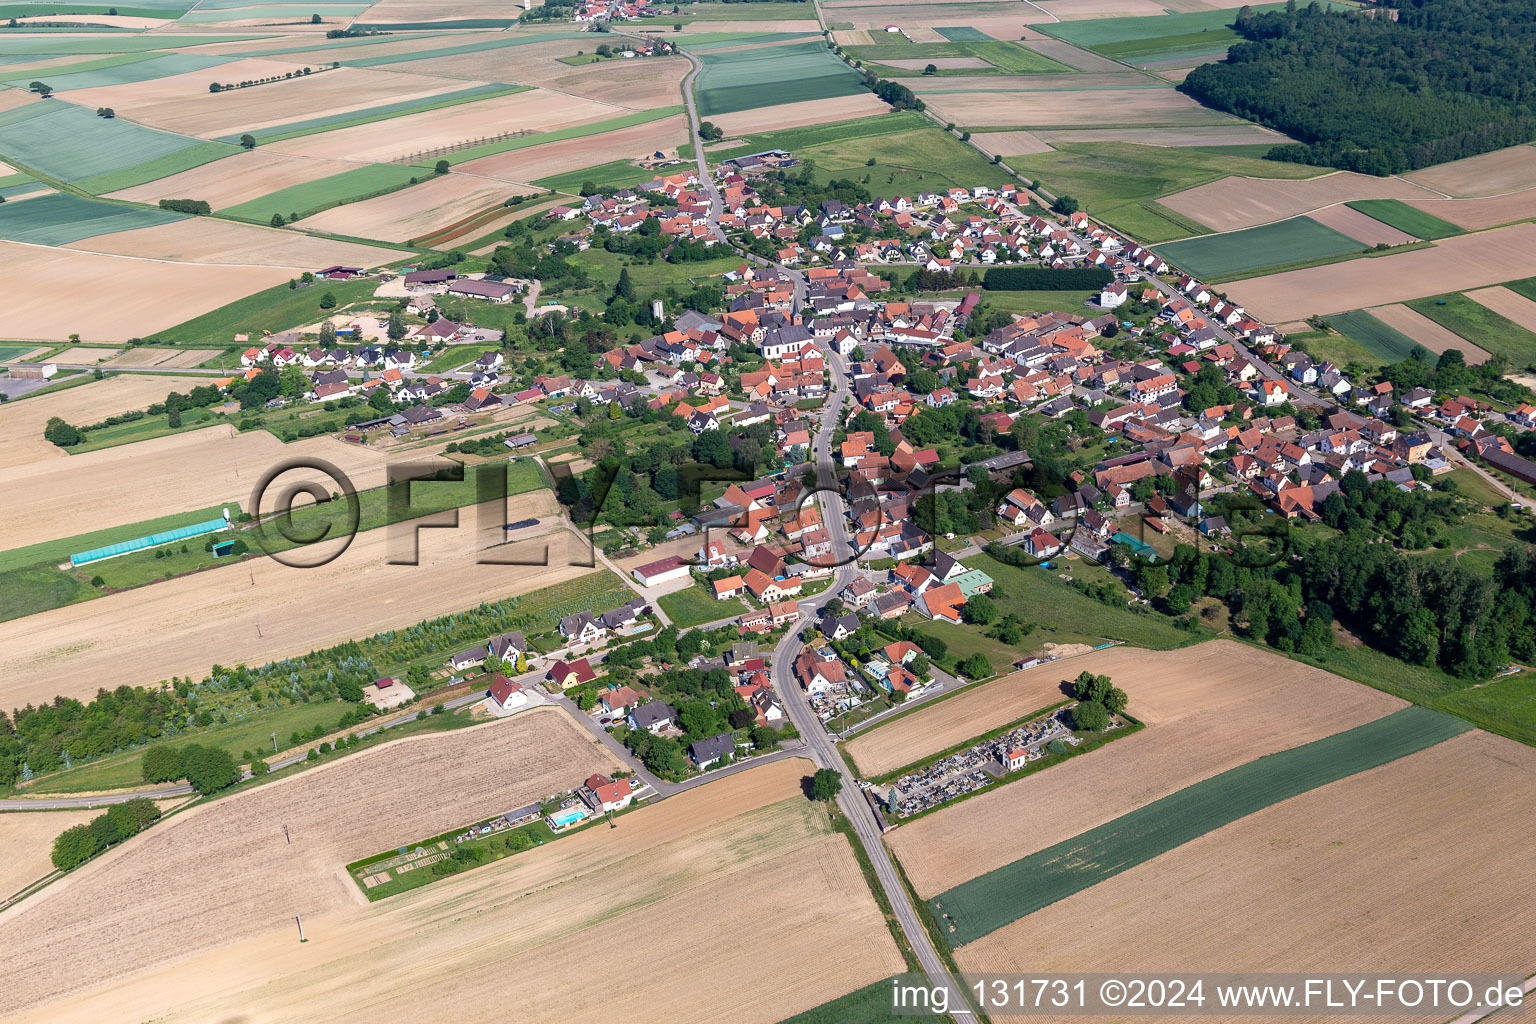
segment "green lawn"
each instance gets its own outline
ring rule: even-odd
[[[92,588],[51,565],[43,564],[0,572],[0,622],[15,619],[94,598],[99,595]]]
[[[1310,331],[1286,337],[1288,342],[1300,341],[1314,358],[1328,359],[1341,367],[1353,361],[1372,367],[1383,365],[1385,361],[1363,345],[1351,338],[1333,331]]]
[[[1158,245],[1155,251],[1170,263],[1195,276],[1214,281],[1237,274],[1363,251],[1365,247],[1357,240],[1307,217],[1296,218],[1252,228]]]
[[[292,289],[283,284],[258,292],[153,335],[146,340],[155,343],[197,347],[224,348],[233,344],[233,336],[239,332],[260,339],[263,330],[277,332],[316,321],[323,312],[319,304],[323,295],[330,293],[337,301],[337,311],[352,302],[371,297],[378,285],[374,280],[324,282]]]
[[[1411,300],[1406,305],[1484,350],[1507,359],[1512,369],[1522,369],[1536,362],[1536,334],[1460,293],[1446,294]]]
[[[717,602],[711,592],[696,583],[689,588],[664,595],[659,599],[658,604],[676,626],[684,628],[743,614],[747,609],[738,597]]]
[[[951,946],[960,946],[1266,807],[1438,744],[1471,728],[1461,719],[1420,707],[1412,707],[1326,738],[1260,758],[1156,800],[1093,829],[952,888],[928,901],[935,917],[953,928],[946,936]]]
[[[1267,178],[1300,179],[1327,173],[1327,168],[1262,160],[1247,147],[1172,148],[1130,143],[1066,143],[1057,145],[1055,152],[1006,157],[1010,165],[1055,195],[1071,195],[1089,212],[1145,242],[1157,242],[1207,233],[1209,229],[1156,203],[1156,199],[1231,175]]]
[[[1376,199],[1350,202],[1345,205],[1374,219],[1421,239],[1434,240],[1461,234],[1465,231],[1456,225],[1395,199]]]
[[[1326,322],[1330,328],[1355,342],[1373,357],[1373,361],[1385,363],[1395,363],[1407,358],[1419,344],[1412,339],[1364,310],[1356,310],[1327,317]]]

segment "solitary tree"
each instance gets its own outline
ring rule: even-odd
[[[310,24],[322,24],[322,19],[318,13],[312,14]]]
[[[337,301],[333,293],[329,292],[324,292],[319,301],[319,305],[321,309],[331,309],[336,306]]]
[[[276,227],[282,227],[286,222],[282,214],[278,213],[274,213],[270,222],[271,226]]]
[[[434,173],[438,175],[448,174],[450,167],[450,163],[445,159],[441,159],[436,162],[434,169]]]
[[[44,97],[49,96],[53,90],[50,86],[43,82],[39,81],[33,81],[29,86],[30,91],[38,93]]]
[[[1072,721],[1074,729],[1081,731],[1100,731],[1107,726],[1109,719],[1109,714],[1104,705],[1095,701],[1083,701],[1072,708]]]
[[[214,94],[221,92],[222,88],[221,84],[217,82],[214,82],[209,84],[209,92]]]
[[[256,145],[256,138],[252,135],[248,133],[241,135],[240,144],[244,149],[249,150],[253,149]]]
[[[405,335],[406,326],[399,310],[395,310],[390,313],[387,323],[387,336],[392,340],[401,340]]]
[[[829,802],[836,798],[842,787],[842,779],[839,773],[833,769],[822,768],[817,770],[811,780],[811,799]]]
[[[938,70],[937,66],[930,62],[925,68],[923,72],[924,76],[929,76],[936,75]]]

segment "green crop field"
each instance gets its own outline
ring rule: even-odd
[[[748,43],[762,43],[809,39],[815,37],[817,33],[796,32],[760,33],[738,32],[714,32],[680,37],[675,41],[685,50],[704,50],[721,48]]]
[[[1013,178],[956,138],[930,122],[913,130],[883,135],[877,145],[846,139],[800,146],[793,150],[798,158],[814,162],[817,179],[824,181],[837,177],[869,177],[869,188],[877,194],[909,194],[921,190],[985,184],[997,186],[1013,182]],[[876,161],[872,166],[867,163],[871,157]]]
[[[352,27],[359,30],[373,30],[395,32],[452,30],[457,29],[495,29],[506,28],[517,24],[517,19],[483,18],[485,19],[462,19],[433,22],[409,22],[368,24],[357,22]]]
[[[39,346],[29,344],[17,345],[0,344],[0,362],[3,362],[17,359],[38,347]]]
[[[575,194],[588,182],[594,184],[599,192],[636,184],[656,177],[657,172],[643,169],[626,160],[617,160],[602,164],[541,179],[531,183],[542,188]]]
[[[935,1014],[924,1014],[906,1010],[899,1016],[893,1013],[892,985],[887,978],[785,1019],[779,1024],[903,1024],[912,1020],[942,1016]]]
[[[336,281],[295,289],[280,285],[253,294],[150,336],[145,340],[158,344],[219,348],[227,347],[233,334],[241,332],[259,338],[263,330],[277,332],[314,321],[322,313],[318,301],[328,292],[336,298],[338,312],[352,302],[372,296],[377,281],[364,279],[356,281]]]
[[[1231,27],[1237,15],[1236,9],[1175,13],[1146,17],[1137,16],[1082,20],[1033,26],[1047,34],[1104,55],[1122,59],[1172,57],[1183,53],[1216,52],[1224,50],[1239,38]],[[1283,9],[1284,4],[1274,3],[1251,7],[1256,12]],[[1347,10],[1349,5],[1328,2],[1327,7]]]
[[[158,225],[182,219],[185,215],[166,211],[79,198],[70,194],[54,193],[24,202],[0,205],[0,238],[44,245],[64,245],[102,234]]]
[[[249,133],[261,144],[279,141],[457,105],[469,102],[526,91],[532,87],[492,83],[453,92],[356,110],[337,113],[255,129]],[[219,138],[221,142],[238,143],[244,132],[236,132]]]
[[[1465,233],[1463,228],[1395,199],[1375,199],[1347,202],[1347,206],[1372,218],[1421,239],[1435,240]]]
[[[371,164],[349,171],[286,188],[259,198],[235,205],[219,211],[229,216],[265,224],[271,221],[273,214],[280,214],[286,218],[293,212],[304,216],[332,206],[406,186],[411,178],[431,175],[419,168],[388,164]]]
[[[159,59],[163,55],[155,52],[141,52],[110,55],[64,65],[54,65],[39,69],[34,58],[26,56],[15,56],[5,59],[0,65],[3,76],[0,80],[24,88],[32,81],[45,74],[51,78],[57,75],[67,75],[125,64]],[[0,16],[5,10],[0,6]],[[13,63],[22,67],[12,67]]]
[[[116,62],[110,65],[89,68],[68,66],[35,71],[16,79],[5,79],[8,85],[24,87],[33,80],[42,79],[57,92],[68,90],[94,88],[139,82],[216,67],[236,59],[227,56],[173,53],[151,56],[147,59]]]
[[[125,53],[166,49],[167,39],[163,36],[147,36],[133,35],[50,38],[30,34],[11,38],[0,38],[0,55],[26,54],[45,55],[64,55]],[[198,45],[240,41],[259,37],[233,34],[217,36],[198,36]]]
[[[1469,722],[1416,705],[1327,738],[1254,760],[1141,807],[1089,831],[990,872],[938,895],[929,903],[935,919],[953,926],[947,937],[952,946],[963,945],[1228,824],[1282,801],[1435,745],[1471,729]]]
[[[198,141],[194,145],[118,169],[97,174],[74,182],[77,187],[94,195],[100,195],[152,181],[218,160],[241,151],[239,147],[212,141]]]
[[[594,135],[659,120],[683,112],[684,106],[679,105],[650,110],[638,111],[601,121],[515,138],[501,140],[447,154],[444,158],[454,165],[483,157],[558,141]],[[654,172],[639,172],[645,174]]]
[[[1267,178],[1306,178],[1326,173],[1326,168],[1264,160],[1242,148],[1175,148],[1129,143],[1067,143],[1055,145],[1056,152],[1007,157],[1010,165],[1056,195],[1070,195],[1097,217],[1147,243],[1151,243],[1207,233],[1209,229],[1157,203],[1156,199],[1231,175]]]
[[[796,2],[753,2],[749,3],[705,2],[690,4],[682,17],[662,15],[656,21],[669,23],[679,21],[758,21],[781,20],[816,20],[815,6],[807,0]]]
[[[1462,294],[1449,293],[1408,301],[1406,305],[1488,352],[1508,360],[1512,369],[1522,369],[1536,362],[1536,334]]]
[[[130,6],[105,3],[70,4],[46,3],[0,3],[0,17],[13,18],[37,17],[63,13],[74,14],[106,14],[111,10],[124,17],[137,17],[175,20],[193,6],[193,0],[177,0],[174,4],[162,6],[149,6],[142,4]]]
[[[140,126],[123,120],[98,118],[93,111],[55,99],[19,107],[0,115],[0,150],[8,161],[33,168],[50,177],[86,186],[100,177],[190,150],[205,152],[210,147],[219,152],[234,152],[234,148]],[[202,158],[189,166],[208,161]]]
[[[0,621],[8,621],[97,597],[98,592],[66,573],[48,564],[0,572]]]
[[[993,38],[973,27],[959,26],[957,27],[939,27],[935,29],[948,40],[960,42],[985,41]]]
[[[1006,74],[1071,73],[1072,69],[1050,58],[1010,42],[989,39],[984,42],[971,41],[917,44],[905,43],[846,47],[844,51],[884,77],[924,77],[923,68],[905,68],[879,63],[891,59],[905,59],[920,60],[938,58],[974,57],[987,61],[992,67],[941,69],[936,72],[936,77]]]
[[[1536,277],[1532,277],[1504,283],[1506,287],[1531,300],[1536,302]]]
[[[1210,235],[1156,246],[1155,251],[1170,263],[1195,276],[1214,280],[1240,273],[1362,251],[1362,243],[1307,217],[1298,217],[1268,225],[1217,235]]]
[[[795,152],[808,147],[836,143],[847,143],[855,140],[906,132],[931,126],[932,122],[922,114],[911,111],[895,111],[875,116],[741,136],[739,143],[726,148],[708,150],[708,157],[711,163],[772,148]]]
[[[696,84],[698,109],[702,117],[772,105],[858,94],[864,89],[860,75],[833,55],[822,40],[724,53],[705,53],[699,57],[704,66]]]
[[[510,36],[446,47],[389,54],[343,61],[344,66],[357,67],[372,67],[424,60],[562,39],[586,38],[588,34],[571,32],[554,32],[534,35]]]
[[[1407,358],[1418,344],[1411,338],[1362,309],[1325,318],[1329,327],[1360,345],[1375,358],[1386,363],[1395,363]]]

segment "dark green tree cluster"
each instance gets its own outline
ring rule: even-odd
[[[1108,725],[1112,715],[1124,713],[1128,705],[1128,698],[1123,690],[1113,685],[1109,676],[1083,671],[1073,682],[1073,696],[1079,703],[1072,708],[1071,715],[1074,729],[1081,731],[1101,731]]]
[[[168,782],[184,779],[199,793],[207,795],[229,787],[239,780],[240,773],[231,755],[221,748],[196,744],[185,744],[180,746],[160,745],[151,747],[144,755],[142,769],[145,780],[149,782]]]
[[[1178,88],[1204,103],[1259,122],[1302,141],[1273,147],[1268,158],[1330,166],[1377,175],[1394,174],[1530,141],[1536,134],[1532,103],[1536,96],[1536,1],[1512,0],[1491,4],[1462,0],[1393,0],[1396,18],[1386,17],[1381,9],[1332,11],[1314,3],[1298,8],[1292,0],[1284,10],[1260,12],[1244,7],[1233,25],[1247,41],[1231,47],[1226,61],[1198,66]]]
[[[160,809],[148,798],[135,798],[124,802],[110,806],[106,812],[93,818],[90,822],[69,828],[56,837],[51,854],[52,864],[61,871],[70,870],[111,846],[130,838],[151,825],[161,817]]]
[[[196,215],[207,215],[211,213],[211,206],[207,201],[188,199],[161,199],[158,204],[160,208],[172,211]]]
[[[988,290],[1005,291],[1060,290],[1097,290],[1113,280],[1113,273],[1101,267],[1057,268],[1038,266],[1019,266],[1015,267],[996,267],[988,270],[983,280],[983,287]]]

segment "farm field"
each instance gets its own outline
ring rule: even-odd
[[[151,259],[195,263],[276,267],[302,271],[334,264],[371,268],[406,256],[399,250],[315,237],[295,232],[198,217],[178,219],[174,222],[97,236],[68,246],[75,249]]]
[[[1467,297],[1527,331],[1536,331],[1536,302],[1502,285],[1466,292]]]
[[[42,433],[48,419],[57,416],[76,425],[87,424],[162,401],[171,390],[185,392],[205,381],[195,377],[124,374],[60,391],[0,405],[0,470],[38,461],[68,459],[66,451],[43,439]],[[6,548],[18,546],[7,538]]]
[[[430,177],[422,183],[375,198],[338,206],[302,220],[300,225],[309,230],[360,237],[374,237],[400,242],[426,235],[480,212],[499,207],[513,192],[505,183],[464,174],[449,174]]]
[[[1425,211],[1424,208],[1393,199],[1369,199],[1349,202],[1346,206],[1411,236],[1423,239],[1434,240],[1462,233],[1462,228]]]
[[[166,224],[184,219],[183,215],[162,210],[135,209],[116,204],[84,199],[61,192],[37,197],[23,203],[8,203],[0,207],[0,239],[44,245],[63,245],[101,234]]]
[[[280,124],[251,133],[259,145],[291,138],[407,116],[483,100],[520,91],[526,87],[493,83],[442,94],[357,110],[337,113]],[[239,142],[239,133],[222,137],[221,141]]]
[[[527,74],[520,76],[533,83],[562,93],[615,104],[625,108],[646,110],[673,106],[680,102],[680,83],[691,67],[685,58],[677,57],[640,59],[639,61],[610,60],[573,69],[561,65],[559,71],[547,75]]]
[[[1278,177],[1259,180],[1234,175],[1167,196],[1162,201],[1163,205],[1216,231],[1236,230],[1285,219],[1337,204],[1364,199],[1392,199],[1413,200],[1431,197],[1425,189],[1400,179],[1374,177],[1339,171],[1299,180],[1284,180]]]
[[[230,63],[230,59],[217,56],[186,53],[169,53],[161,55],[142,55],[148,59],[113,62],[102,67],[103,61],[86,62],[79,65],[64,65],[48,73],[48,83],[59,93],[131,84],[180,74],[205,73],[205,77],[221,77],[222,73],[211,70]],[[25,88],[32,79],[23,75],[23,79],[7,79],[4,84]]]
[[[844,837],[830,833],[824,815],[799,794],[809,762],[794,760],[763,766],[623,816],[617,829],[595,828],[375,905],[335,905],[304,919],[309,942],[299,957],[284,919],[233,945],[104,989],[35,1008],[57,1020],[82,1019],[109,1003],[165,1020],[222,1018],[235,1011],[261,1019],[290,1019],[307,1011],[338,1022],[364,1021],[377,1014],[348,993],[368,975],[372,998],[419,1020],[440,1020],[457,1000],[516,1000],[531,1021],[640,1020],[650,1015],[768,1024],[899,971],[903,965]],[[574,964],[626,948],[645,933],[647,970],[624,986],[591,987],[583,973],[543,971],[549,955]],[[769,917],[785,926],[784,939],[722,944],[713,936],[738,933]],[[710,979],[731,971],[742,1002],[723,1011]],[[398,839],[370,826],[367,835],[385,848]],[[475,820],[463,799],[454,801],[461,821]],[[480,913],[464,916],[463,905],[472,894]],[[701,941],[719,947],[709,958],[697,955]],[[489,728],[513,728],[526,716]],[[564,771],[578,779],[577,764]]]
[[[1230,298],[1266,322],[1277,322],[1315,313],[1322,314],[1400,302],[1442,292],[1485,286],[1536,273],[1536,225],[1519,224],[1473,235],[1456,236],[1436,242],[1434,247],[1345,263],[1286,272],[1232,283],[1227,290]]]
[[[1357,310],[1328,317],[1326,322],[1330,328],[1357,343],[1381,363],[1396,363],[1408,357],[1419,342],[1412,336],[1378,318],[1373,311]]]
[[[1014,155],[1025,155],[1053,152],[1053,148],[1038,135],[1025,131],[1004,131],[996,132],[977,133],[973,135],[973,141],[988,153],[1005,156]]]
[[[796,102],[717,115],[711,121],[730,137],[746,132],[768,132],[860,117],[876,117],[888,111],[889,107],[871,93],[863,92],[843,97]]]
[[[864,778],[880,777],[1069,697],[1063,689],[1063,672],[1077,664],[1077,658],[1014,672],[859,733],[843,744]]]
[[[1528,844],[1489,844],[1487,835],[1511,814],[1527,814],[1534,798],[1528,780],[1536,765],[1531,748],[1480,732],[1473,732],[1268,808],[1008,926],[958,952],[963,970],[1113,970],[1132,956],[1144,971],[1304,971],[1321,962],[1343,971],[1411,971],[1430,961],[1453,971],[1498,971],[1536,956],[1528,903],[1510,904],[1498,880],[1530,871],[1534,859]],[[1072,927],[1086,919],[1103,923],[1092,930]]]
[[[780,103],[835,98],[865,91],[858,73],[833,56],[822,40],[728,53],[703,53],[699,58],[704,64],[695,87],[699,116],[704,117],[776,104],[762,102],[767,97]]]
[[[1230,276],[1260,269],[1357,252],[1364,248],[1359,241],[1308,217],[1300,217],[1263,226],[1162,244],[1156,248],[1158,254],[1188,273],[1214,281]]]
[[[1484,198],[1458,199],[1434,199],[1412,200],[1409,205],[1438,219],[1442,219],[1462,229],[1475,230],[1536,218],[1536,188],[1506,195]]]
[[[97,118],[92,109],[52,100],[41,108],[35,103],[0,113],[0,148],[11,160],[63,181],[76,184],[86,191],[107,191],[129,187],[145,180],[191,167],[237,151],[236,147],[205,142],[118,119]],[[134,170],[152,164],[158,175]]]
[[[458,171],[514,183],[534,183],[563,175],[576,177],[577,187],[583,179],[582,170],[615,160],[633,172],[632,181],[641,181],[648,173],[629,163],[656,150],[671,150],[688,138],[687,119],[681,112],[600,133],[562,139],[477,158],[454,166]]]
[[[48,249],[0,241],[0,269],[8,283],[7,333],[16,337],[62,341],[76,333],[88,341],[120,341],[145,336],[231,302],[256,290],[284,282],[292,276],[288,269],[231,267],[134,260],[62,249]],[[60,279],[91,279],[91,290],[75,296],[63,311],[54,297]]]
[[[1177,791],[1079,835],[940,893],[929,902],[934,913],[948,923],[950,945],[963,946],[1107,879],[1171,851],[1188,842],[1274,804],[1439,744],[1472,728],[1467,722],[1444,713],[1412,706],[1358,727],[1256,759]]]
[[[345,161],[324,161],[299,159],[259,148],[245,151],[185,171],[108,194],[106,198],[153,204],[164,198],[198,197],[218,211],[285,189],[333,176],[355,169],[355,165]]]
[[[1405,178],[1422,186],[1458,198],[1490,196],[1536,188],[1536,146],[1519,145],[1441,164],[1408,173]]]
[[[1437,355],[1453,347],[1460,350],[1468,364],[1475,365],[1485,362],[1491,358],[1490,354],[1403,303],[1372,308],[1369,312],[1377,321],[1403,334]]]
[[[184,368],[195,367],[215,356],[220,355],[222,350],[139,347],[123,350],[104,348],[76,346],[57,353],[51,360],[62,364],[75,363],[94,364],[99,362],[106,367],[145,367]],[[185,378],[203,384],[202,378]]]
[[[1414,243],[1416,236],[1379,220],[1346,205],[1336,205],[1316,211],[1308,215],[1308,219],[1337,231],[1367,246],[1385,245],[1392,246]]]
[[[596,121],[622,114],[624,110],[611,104],[554,94],[543,90],[531,90],[488,100],[482,100],[436,111],[410,115],[273,143],[270,148],[277,152],[321,160],[337,159],[360,160],[382,163],[441,148],[469,144],[506,132],[521,130],[540,132]],[[421,158],[429,168],[436,156]]]
[[[617,768],[617,762],[562,711],[536,709],[495,724],[397,740],[183,813],[95,861],[7,914],[0,928],[10,943],[26,943],[41,964],[80,956],[79,967],[68,976],[38,969],[30,986],[12,989],[5,999],[6,1013],[176,959],[192,949],[204,951],[277,928],[291,941],[292,914],[311,916],[355,909],[360,897],[340,869],[343,864],[414,836],[436,834],[567,788],[589,773]],[[312,946],[326,934],[322,928],[309,930]],[[382,774],[394,780],[388,789],[376,785]],[[91,953],[117,947],[112,957]],[[294,841],[285,843],[283,823]]]
[[[523,594],[591,574],[596,570],[568,564],[588,558],[588,550],[567,531],[518,545],[507,553],[536,561],[548,550],[549,566],[478,565],[474,531],[478,510],[469,507],[459,512],[459,530],[426,530],[420,537],[420,565],[388,564],[390,556],[409,557],[409,531],[379,529],[362,532],[342,556],[318,569],[294,569],[264,557],[181,577],[0,624],[5,642],[3,696],[19,705],[52,698],[59,690],[78,690],[73,696],[92,696],[103,673],[130,685],[148,684],[177,675],[203,676],[214,663],[261,663],[471,607],[484,601]],[[548,491],[538,491],[507,499],[512,516],[548,517],[555,505]],[[400,596],[386,604],[355,599],[364,578],[370,588],[399,589]],[[49,666],[67,651],[73,673],[64,680]],[[332,609],[317,623],[316,607]]]
[[[1038,135],[1054,146],[1081,143],[1124,143],[1177,148],[1220,147],[1258,145],[1272,145],[1285,141],[1284,137],[1256,125],[1237,124],[1179,128],[1161,127],[1139,128],[1094,128],[1075,130],[1043,130]]]
[[[952,92],[920,85],[915,91],[944,119],[970,129],[989,126],[1025,128],[1144,125],[1180,127],[1238,122],[1232,116],[1206,108],[1170,88],[1150,87],[1046,92],[1012,91],[1005,92],[983,91]]]
[[[275,214],[288,218],[296,212],[301,216],[353,200],[405,187],[411,178],[421,175],[421,169],[389,164],[369,164],[352,168],[337,174],[301,182],[226,208],[221,213],[267,225]]]
[[[800,147],[796,154],[814,162],[819,180],[828,180],[863,167],[879,185],[872,187],[897,193],[980,184],[1001,185],[1011,180],[1007,174],[990,165],[986,158],[932,124],[915,130],[882,135],[877,145],[828,142]],[[866,162],[872,155],[876,162],[871,168]]]
[[[941,75],[947,71],[987,71],[1000,74],[1027,75],[1042,73],[1061,73],[1070,70],[1067,66],[1043,54],[1012,43],[999,41],[983,36],[982,41],[969,41],[913,44],[896,35],[898,41],[882,45],[846,47],[848,55],[866,64],[895,69],[895,77],[920,77],[928,63],[934,64]]]
[[[1106,674],[1130,696],[1129,712],[1148,727],[1106,746],[898,827],[887,838],[919,896],[925,899],[1112,820],[1150,802],[1262,756],[1345,731],[1404,708],[1401,700],[1262,650],[1228,640],[1215,640],[1179,651],[1156,653],[1121,647],[1041,667],[1060,680],[1085,670]],[[1029,713],[1028,700],[1005,699],[976,735]],[[1028,819],[1028,830],[998,829],[995,823]]]
[[[55,870],[50,858],[54,838],[61,832],[76,825],[85,824],[102,811],[96,810],[44,811],[5,814],[0,820],[0,886],[1,900]]]
[[[1445,293],[1441,295],[1412,300],[1407,303],[1409,307],[1474,345],[1495,355],[1503,356],[1514,368],[1524,368],[1536,361],[1536,333],[1509,319],[1493,308],[1464,294]]]

